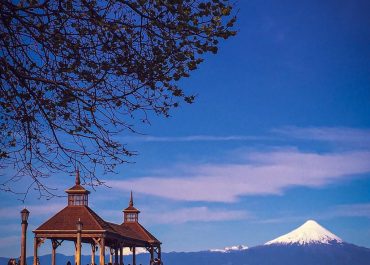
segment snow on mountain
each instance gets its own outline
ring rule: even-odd
[[[343,240],[326,229],[313,220],[308,220],[302,225],[296,229],[288,233],[273,240],[267,242],[265,245],[269,245],[280,244],[284,245],[297,244],[301,245],[314,244],[326,244],[339,243],[343,243]]]
[[[226,247],[223,249],[211,249],[208,251],[213,252],[217,252],[228,253],[232,251],[239,251],[248,249],[248,247],[244,245],[237,245],[235,246]]]

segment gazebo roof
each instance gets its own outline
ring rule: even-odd
[[[156,238],[147,230],[139,223],[135,222],[131,223],[124,223],[119,226],[126,228],[131,231],[132,231],[136,239],[153,243],[160,243],[160,241]]]
[[[87,205],[68,205],[45,222],[36,229],[34,230],[35,236],[47,235],[48,238],[57,238],[64,234],[68,239],[76,230],[76,224],[79,219],[82,222],[83,226],[82,230],[84,234],[94,233],[105,234],[113,240],[119,239],[125,242],[130,242],[134,245],[140,246],[157,245],[157,246],[162,243],[157,239],[140,224],[137,222],[117,224],[105,221]],[[82,187],[80,183],[79,173],[77,171],[75,186],[65,191],[71,196],[75,194],[89,194],[89,191]],[[132,191],[129,207],[124,210],[124,212],[134,212],[139,213],[140,211],[133,207]]]
[[[140,224],[138,223],[124,223],[120,225],[119,224],[109,223],[110,226],[120,234],[125,236],[131,238],[141,241],[143,241],[151,243],[155,243],[160,244],[160,241],[157,239]]]
[[[80,219],[83,224],[83,230],[97,230],[114,232],[114,230],[97,214],[91,209],[88,206],[82,205],[80,206],[68,206],[63,209],[48,220],[36,229],[35,231],[42,230],[46,230],[50,231],[55,230],[76,230],[76,222]]]

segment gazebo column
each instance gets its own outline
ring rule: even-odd
[[[120,265],[124,265],[123,258],[123,247],[121,243],[120,248]]]
[[[77,243],[78,242],[74,241],[74,247],[75,245],[74,252],[74,265],[78,264],[77,263]]]
[[[61,244],[56,240],[54,239],[51,240],[52,244],[52,255],[51,260],[52,258],[51,263],[52,265],[56,265],[56,251],[57,247]]]
[[[133,260],[132,261],[133,265],[136,265],[136,248],[134,247],[132,248],[133,256],[132,255]]]
[[[162,260],[161,259],[161,247],[159,244],[158,249],[158,259]]]
[[[39,238],[35,236],[34,241],[34,254],[33,265],[37,265],[38,261],[38,248],[45,240],[45,238]]]
[[[76,251],[76,263],[77,265],[81,265],[81,232],[78,232],[77,235]]]
[[[33,255],[34,253],[33,265],[37,265],[38,253],[38,239],[36,236],[34,239],[34,251]]]
[[[109,263],[112,264],[113,264],[113,254],[114,250],[111,246],[109,249],[110,250]]]
[[[153,246],[150,246],[150,264],[152,264],[154,260],[154,250]]]
[[[105,239],[102,237],[100,240],[100,250],[99,261],[99,265],[105,265]]]
[[[95,265],[95,258],[96,246],[93,242],[91,245],[91,265]]]
[[[115,252],[115,265],[118,265],[118,248],[116,245],[114,250]]]

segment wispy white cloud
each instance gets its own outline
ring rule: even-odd
[[[332,213],[332,215],[336,216],[347,217],[363,217],[370,218],[370,203],[365,203],[361,204],[354,204],[340,205],[336,207],[335,208]]]
[[[17,231],[17,232],[21,230],[21,226],[17,223],[18,224],[12,223],[8,223],[10,224],[4,224],[0,225],[0,231],[12,232]]]
[[[225,135],[221,136],[217,135],[199,135],[177,136],[153,136],[149,135],[135,136],[121,137],[120,140],[130,142],[195,142],[218,141],[251,141],[274,140],[279,140],[279,136],[304,140],[311,140],[333,142],[362,143],[368,146],[370,145],[370,129],[363,129],[344,127],[308,127],[286,126],[281,128],[271,129],[272,134],[262,135]]]
[[[299,222],[303,223],[308,220],[313,219],[312,217],[308,216],[299,216],[295,215],[297,216],[285,216],[273,218],[264,219],[266,218],[261,219],[257,219],[254,221],[255,223],[266,224],[277,224],[284,223]]]
[[[276,129],[272,130],[272,132],[285,136],[293,138],[301,139],[322,141],[333,142],[338,142],[355,143],[370,146],[370,129],[361,129],[342,127],[303,127],[289,126]]]
[[[225,136],[203,135],[192,135],[188,136],[139,136],[123,137],[119,139],[123,141],[136,142],[192,142],[213,141],[246,141],[265,140],[270,139],[269,137],[255,136],[235,135]]]
[[[370,172],[370,152],[365,151],[338,153],[325,153],[327,154],[301,152],[297,150],[281,150],[268,152],[256,152],[241,154],[245,161],[241,163],[239,157],[239,163],[187,165],[185,170],[178,175],[174,169],[169,176],[159,177],[150,176],[128,180],[107,181],[108,184],[116,189],[127,191],[131,189],[142,193],[176,200],[195,201],[234,202],[240,196],[249,195],[282,194],[286,188],[294,186],[319,187],[354,175],[358,175]]]
[[[142,222],[146,223],[146,220],[149,220],[149,224],[177,224],[191,222],[211,222],[222,221],[241,220],[253,218],[253,215],[247,211],[222,209],[212,209],[205,207],[194,207],[174,209],[169,210],[163,209],[160,210],[160,215],[157,208],[155,212],[153,209],[143,209],[142,218]],[[105,217],[108,217],[110,221],[114,222],[119,223],[123,221],[122,216],[118,211],[105,209],[99,212]]]
[[[20,237],[18,236],[10,236],[6,237],[0,237],[0,247],[6,247],[18,245],[20,241]]]
[[[51,204],[30,205],[26,207],[30,212],[30,216],[39,216],[52,215],[66,206],[65,204],[58,203],[55,203]],[[6,207],[0,208],[0,215],[2,219],[5,219],[20,218],[20,212],[22,209],[21,205],[18,207]]]
[[[166,212],[161,212],[161,214],[154,212],[145,213],[145,218],[150,221],[150,223],[168,224],[173,223],[177,224],[191,222],[210,222],[221,221],[242,220],[251,218],[253,216],[251,214],[245,211],[235,210],[215,209],[211,209],[207,207],[192,207],[190,208],[182,208]]]
[[[348,204],[338,205],[325,210],[326,211],[318,211],[310,215],[292,215],[291,213],[287,214],[287,213],[281,214],[275,218],[264,219],[256,218],[253,221],[257,223],[270,224],[278,223],[303,222],[310,219],[321,220],[331,219],[341,217],[361,217],[370,218],[370,203],[359,203],[357,204]]]

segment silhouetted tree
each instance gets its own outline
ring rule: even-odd
[[[29,178],[30,182],[25,186],[36,188],[41,196],[53,196],[53,191],[41,180],[53,172],[71,172],[78,164],[86,181],[92,185],[102,184],[94,174],[96,166],[101,166],[108,173],[118,164],[127,162],[128,157],[134,154],[115,137],[125,130],[134,132],[137,121],[148,122],[148,114],[152,112],[167,117],[171,108],[176,107],[182,102],[192,103],[195,95],[189,95],[177,85],[178,80],[189,75],[202,61],[202,55],[208,52],[216,53],[219,39],[226,39],[236,34],[233,28],[235,17],[231,15],[232,5],[226,0],[134,0],[130,1],[118,0],[95,1],[85,0],[31,0],[9,1],[0,1],[1,22],[0,32],[0,163],[11,179],[2,181],[1,190],[14,192],[13,183]]]

